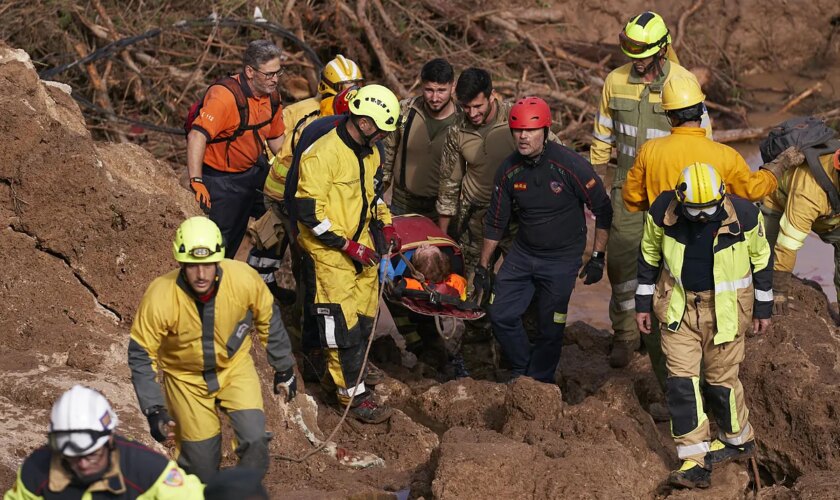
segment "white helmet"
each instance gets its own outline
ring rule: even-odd
[[[62,395],[52,408],[49,438],[51,447],[65,456],[85,456],[97,450],[107,443],[118,422],[117,416],[104,396],[94,390],[80,385],[76,385]]]

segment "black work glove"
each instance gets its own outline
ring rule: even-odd
[[[603,253],[601,253],[597,256],[593,256],[582,268],[578,276],[580,278],[585,278],[584,283],[586,285],[597,283],[602,279],[605,263],[605,257]]]
[[[158,442],[161,443],[167,440],[170,429],[169,423],[174,422],[172,418],[167,412],[165,408],[157,406],[159,407],[153,407],[146,410],[146,416],[149,424],[151,436]]]
[[[490,292],[492,287],[490,272],[485,266],[477,265],[475,269],[473,281],[474,294],[477,298],[483,292]]]
[[[288,369],[280,372],[275,372],[273,385],[275,394],[281,394],[281,392],[286,392],[286,402],[290,402],[295,397],[297,390],[296,378],[294,372],[294,366]]]

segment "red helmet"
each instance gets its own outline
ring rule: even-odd
[[[336,95],[333,101],[333,111],[335,115],[339,115],[349,113],[349,97],[361,88],[357,85],[353,85],[353,86],[346,88]]]
[[[520,129],[533,129],[550,127],[552,122],[550,109],[547,103],[539,97],[530,96],[519,99],[511,109],[509,116],[509,128],[513,130]]]

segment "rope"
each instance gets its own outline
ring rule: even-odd
[[[327,438],[323,440],[320,444],[300,457],[294,457],[283,455],[278,455],[277,458],[292,462],[301,463],[322,450],[329,444],[345,421],[356,395],[354,390],[354,394],[350,399],[346,405],[339,421]],[[362,366],[355,382],[354,387],[358,387],[364,376],[365,369],[368,362],[369,353],[374,339],[374,335],[380,314],[380,309],[379,305],[382,300],[384,289],[384,285],[380,284],[377,302],[377,307],[364,355]],[[391,244],[386,255],[382,257],[390,260],[393,244]]]
[[[319,71],[323,68],[323,64],[314,49],[290,31],[278,24],[263,20],[259,21],[254,21],[230,18],[223,18],[219,19],[213,16],[202,19],[184,20],[177,22],[166,28],[154,28],[141,34],[123,38],[110,43],[92,52],[86,56],[68,63],[42,71],[38,76],[43,80],[52,80],[55,76],[75,67],[113,56],[127,47],[156,38],[165,33],[189,31],[193,29],[213,26],[222,27],[247,27],[261,29],[284,38],[300,48],[308,58]],[[82,106],[100,114],[110,119],[140,126],[150,130],[175,135],[186,135],[182,127],[177,128],[162,126],[154,123],[122,117],[93,103],[85,98],[77,94],[74,88],[71,96]]]

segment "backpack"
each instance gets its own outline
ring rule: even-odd
[[[789,147],[795,146],[804,154],[811,173],[817,183],[825,192],[829,199],[834,215],[840,214],[840,194],[835,184],[820,164],[819,157],[829,153],[836,153],[840,148],[840,142],[837,131],[829,127],[821,120],[812,116],[789,119],[773,128],[759,146],[762,158],[765,163],[773,160]]]
[[[233,142],[246,131],[251,130],[257,135],[258,130],[271,122],[280,108],[281,101],[279,94],[276,90],[270,94],[271,108],[271,115],[266,121],[253,125],[249,125],[249,107],[243,84],[231,76],[227,76],[219,79],[208,87],[207,91],[213,86],[218,85],[222,86],[229,90],[234,96],[240,119],[240,124],[233,134],[227,137],[217,137],[206,142],[210,144],[224,142]],[[187,115],[184,125],[184,129],[187,135],[192,129],[193,123],[199,115],[207,90],[203,96],[192,104]],[[257,136],[257,142],[261,144],[262,140]]]

